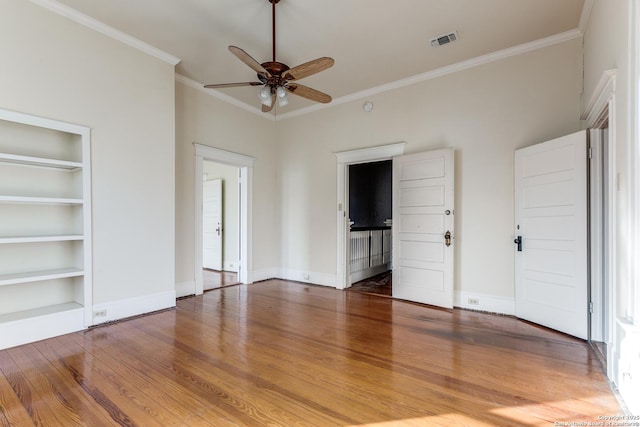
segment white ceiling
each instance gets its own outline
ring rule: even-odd
[[[281,0],[277,5],[277,60],[292,67],[319,57],[328,56],[336,59],[333,67],[316,75],[302,79],[300,83],[330,94],[335,100],[495,52],[579,28],[585,0]],[[271,42],[271,3],[267,0],[57,0],[63,4],[181,59],[176,68],[177,73],[201,83],[219,83],[257,81],[255,73],[226,49],[230,45],[241,47],[259,62],[272,61]],[[254,86],[220,90],[225,94],[256,109],[260,106]],[[457,42],[440,47],[430,47],[429,39],[456,30],[460,38]],[[311,106],[313,102],[292,95],[290,105],[276,108],[280,114]]]

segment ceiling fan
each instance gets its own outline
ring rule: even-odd
[[[329,68],[334,65],[334,59],[327,57],[322,57],[291,68],[285,64],[276,61],[276,5],[281,0],[268,0],[272,5],[272,44],[273,60],[261,64],[241,48],[234,46],[228,46],[229,51],[252,69],[257,72],[258,82],[249,82],[214,84],[205,85],[204,88],[224,88],[246,86],[263,86],[257,94],[262,104],[262,112],[272,111],[276,98],[280,107],[288,104],[287,93],[291,93],[317,102],[326,103],[331,102],[332,98],[327,94],[295,82],[300,79],[312,75]]]

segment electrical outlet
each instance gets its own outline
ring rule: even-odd
[[[102,309],[104,310],[98,310],[94,311],[93,316],[94,314],[94,318],[101,317],[106,317],[107,313],[106,314],[106,309]]]
[[[468,304],[471,305],[479,305],[479,299],[475,298],[468,298]]]

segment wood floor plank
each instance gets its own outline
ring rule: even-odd
[[[558,423],[598,422],[598,416],[623,415],[602,369],[585,342],[509,317],[459,310],[443,310],[372,295],[278,280],[215,289],[201,296],[178,300],[176,308],[0,352],[0,425],[241,426],[407,426],[442,425],[501,426],[546,426]]]
[[[145,346],[145,335],[140,333],[136,334],[139,328],[126,328],[122,325],[117,325],[122,328],[117,334],[118,339],[122,341],[120,348],[124,348],[133,359],[144,360],[146,365],[152,368],[155,372],[164,373],[169,381],[173,380],[181,387],[182,393],[189,391],[195,396],[209,401],[214,406],[222,405],[233,412],[240,412],[240,419],[236,418],[231,419],[234,425],[245,425],[249,420],[241,421],[245,412],[251,414],[251,422],[256,418],[260,418],[260,409],[254,407],[252,402],[238,399],[237,393],[230,393],[223,389],[220,389],[217,383],[211,382],[197,375],[197,367],[193,366],[194,359],[188,354],[178,355],[176,350],[172,345],[159,349],[158,340],[151,341],[150,344],[156,349],[152,352],[147,352]],[[181,364],[181,359],[186,360],[186,364]],[[108,351],[108,347],[104,347],[103,351]],[[222,412],[214,415],[219,417]],[[169,355],[162,354],[169,351]]]
[[[170,369],[180,372],[186,378],[192,379],[198,384],[220,387],[224,389],[223,397],[230,395],[237,396],[234,406],[239,405],[252,414],[256,421],[265,422],[270,418],[263,413],[273,414],[278,416],[277,420],[285,425],[297,425],[296,418],[300,419],[306,411],[310,413],[302,419],[308,420],[304,425],[312,425],[310,420],[321,419],[320,425],[334,424],[338,421],[349,422],[355,421],[348,419],[332,419],[327,408],[320,407],[313,401],[301,402],[298,396],[294,394],[295,384],[291,382],[287,384],[287,390],[280,389],[277,385],[268,382],[268,378],[255,376],[241,368],[243,364],[241,360],[234,360],[233,353],[223,359],[213,358],[195,346],[183,343],[191,339],[188,329],[179,335],[182,344],[175,346],[183,352],[182,357],[176,359]],[[157,324],[143,325],[139,328],[156,341],[170,338],[154,328]],[[294,412],[278,409],[277,402],[288,402],[288,408],[296,408]],[[262,402],[263,409],[254,408],[252,401]],[[136,341],[145,342],[145,336],[138,334]],[[250,368],[256,368],[255,360]],[[273,418],[272,423],[277,421]]]
[[[34,424],[29,415],[8,381],[4,373],[5,372],[1,370],[0,380],[0,426],[33,426]]]

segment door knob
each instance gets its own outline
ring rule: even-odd
[[[445,244],[448,248],[451,244],[451,234],[449,230],[448,229],[444,235],[445,243]]]
[[[517,250],[518,252],[522,252],[522,236],[517,236],[514,242],[517,246]]]

